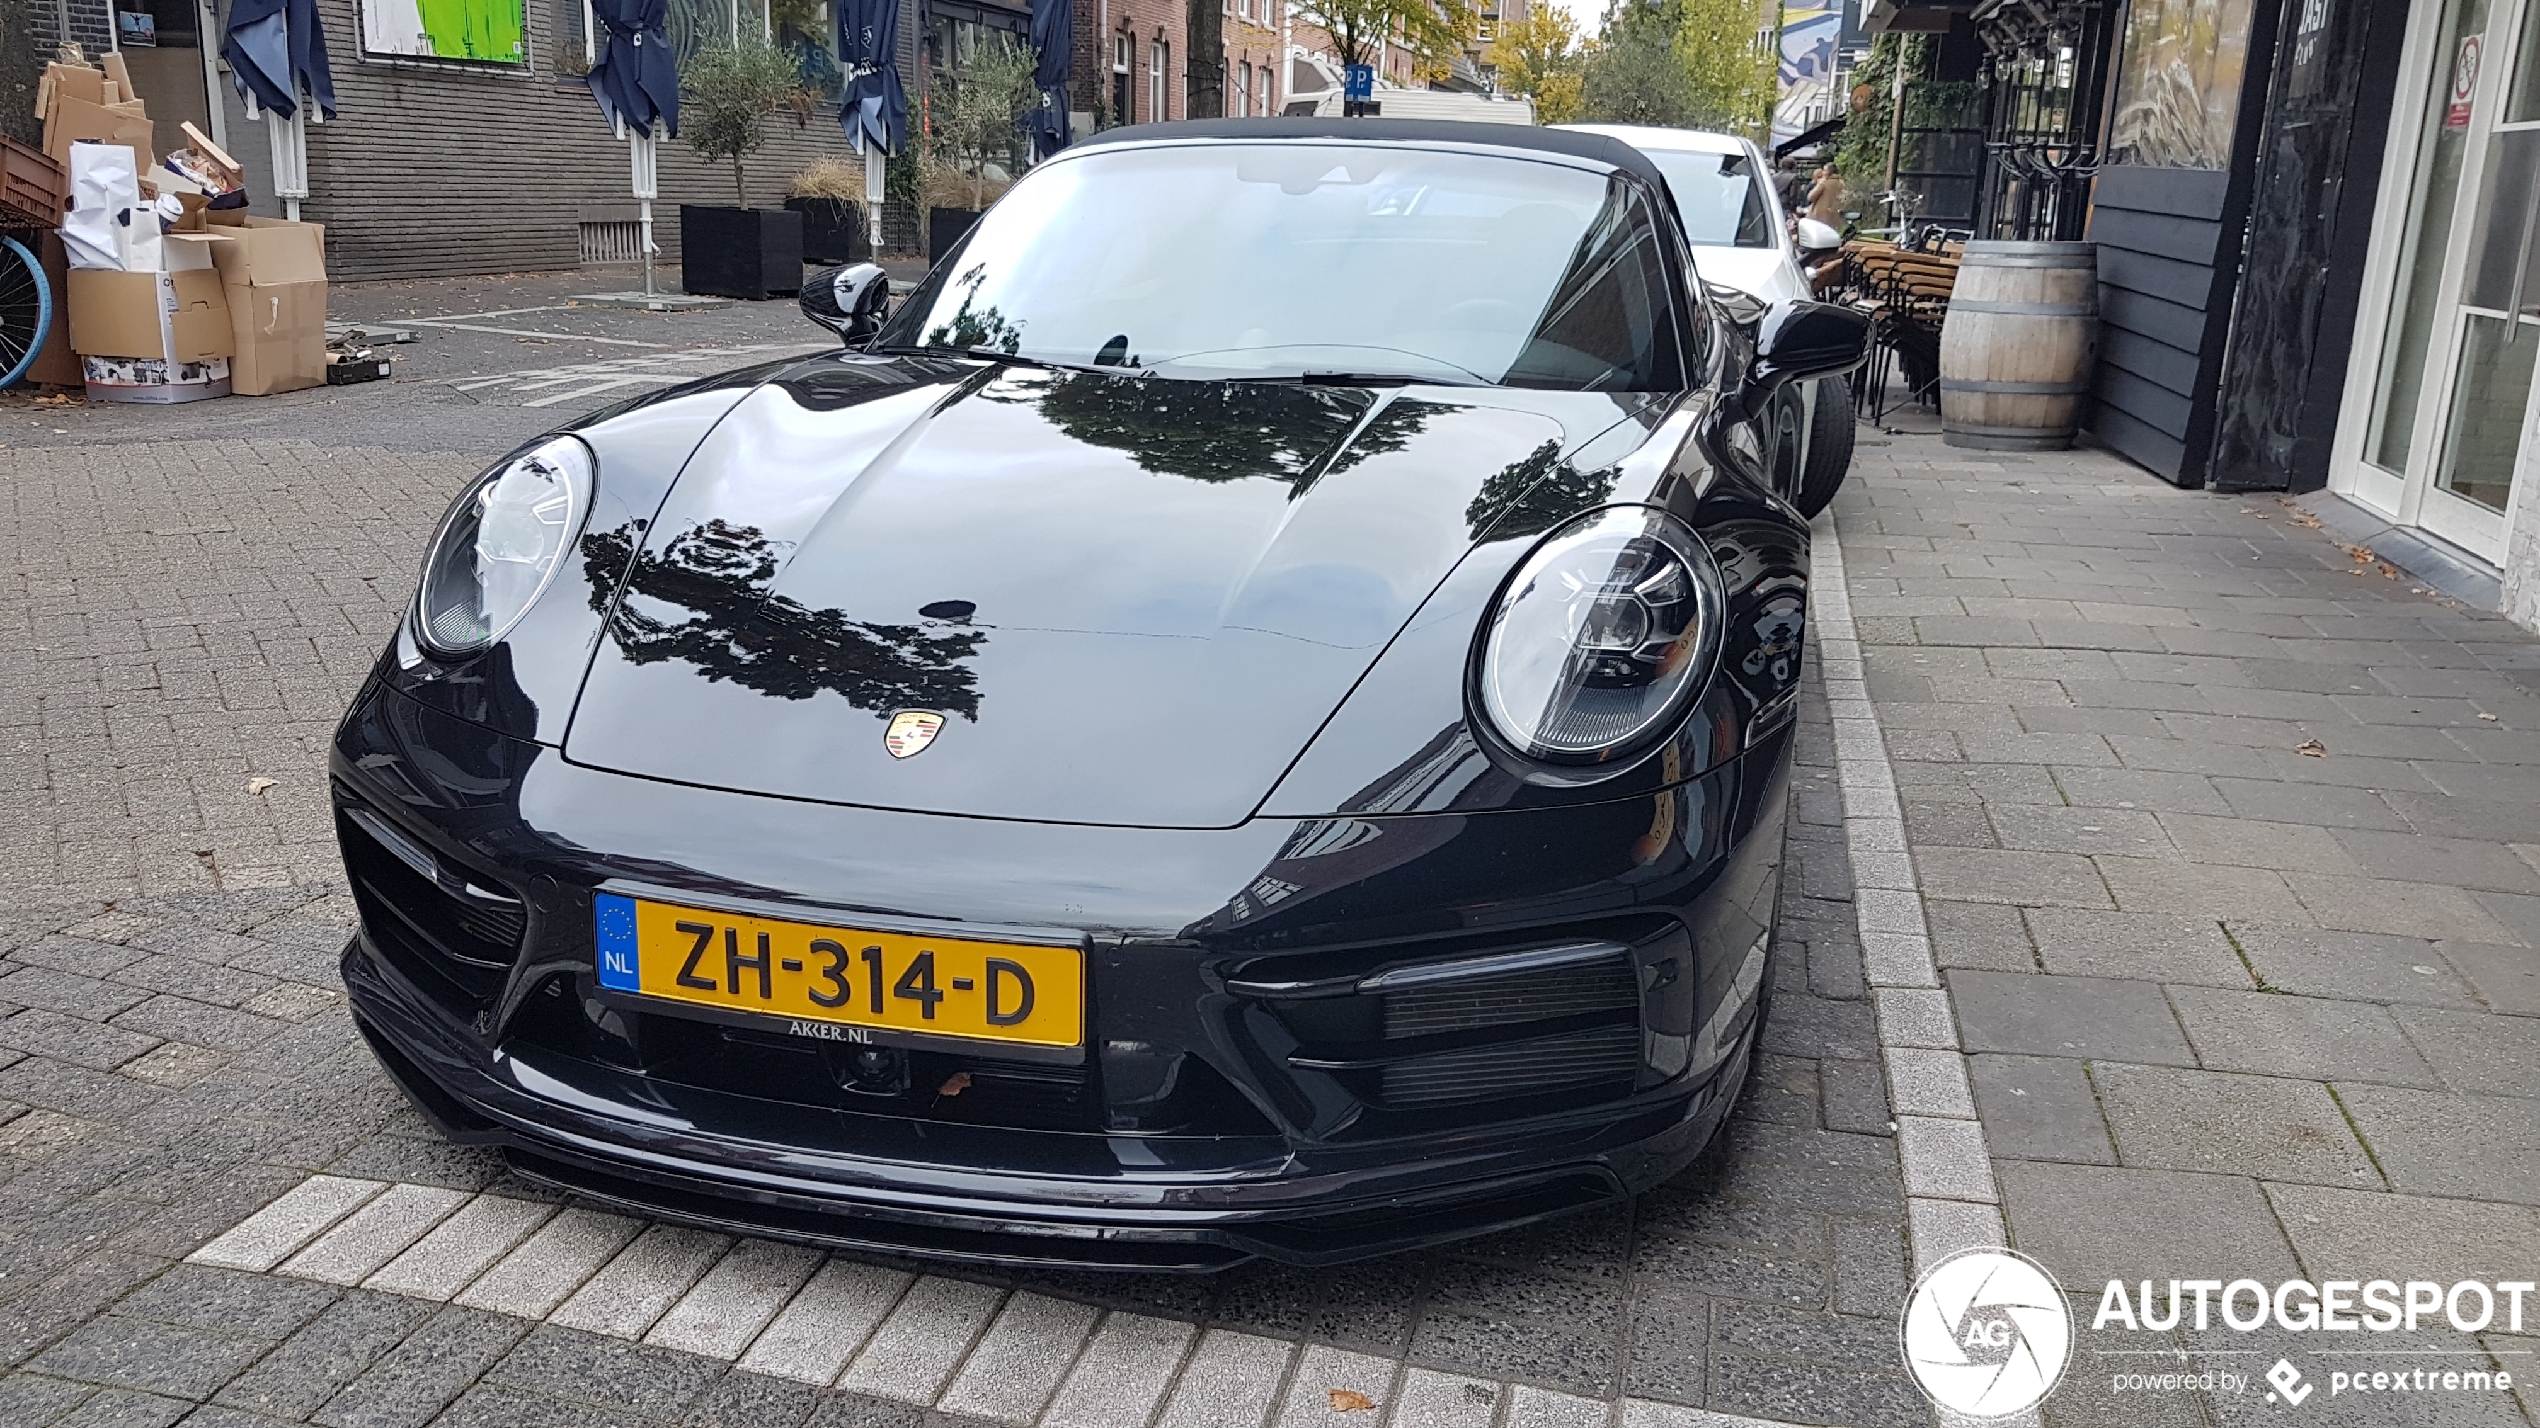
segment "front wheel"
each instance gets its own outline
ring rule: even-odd
[[[17,383],[33,365],[51,329],[53,300],[48,280],[36,255],[17,239],[0,237],[0,389]]]
[[[1856,413],[1850,382],[1840,379],[1819,380],[1805,459],[1794,503],[1803,515],[1813,518],[1829,504],[1848,472],[1854,448]]]

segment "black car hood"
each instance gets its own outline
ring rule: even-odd
[[[587,532],[586,561],[628,572],[575,709],[565,752],[576,763],[711,787],[839,803],[991,817],[1142,826],[1225,827],[1244,821],[1411,614],[1505,506],[1632,405],[1611,395],[1210,383],[959,364],[833,360],[801,368],[744,399],[700,446],[649,527]],[[915,757],[893,757],[883,734],[901,709],[942,713],[942,732]]]

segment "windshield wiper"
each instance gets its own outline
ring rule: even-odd
[[[987,346],[960,347],[896,345],[871,349],[879,354],[974,359],[1006,366],[1082,372],[1098,371],[1117,375],[1116,370],[1026,356]]]
[[[1360,387],[1421,385],[1479,386],[1488,384],[1460,377],[1420,376],[1402,373],[1326,371],[1314,370],[1288,375],[1241,376],[1233,379],[1252,382],[1320,386],[1347,386]]]

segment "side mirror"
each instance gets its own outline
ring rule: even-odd
[[[1807,301],[1776,304],[1761,322],[1748,385],[1765,395],[1787,383],[1836,376],[1860,366],[1869,356],[1870,318],[1850,308]]]
[[[798,301],[803,312],[811,321],[838,334],[850,346],[868,341],[880,331],[890,295],[889,280],[880,266],[867,262],[817,270],[801,286]]]
[[[1800,217],[1794,225],[1794,236],[1796,245],[1803,255],[1811,257],[1841,249],[1843,242],[1841,234],[1833,226],[1812,218]]]

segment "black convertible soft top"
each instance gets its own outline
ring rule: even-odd
[[[1632,173],[1661,195],[1669,191],[1662,175],[1641,150],[1608,135],[1509,123],[1307,116],[1175,121],[1110,128],[1079,139],[1073,147],[1198,139],[1274,140],[1307,139],[1400,144],[1447,144],[1554,154],[1591,161]]]

